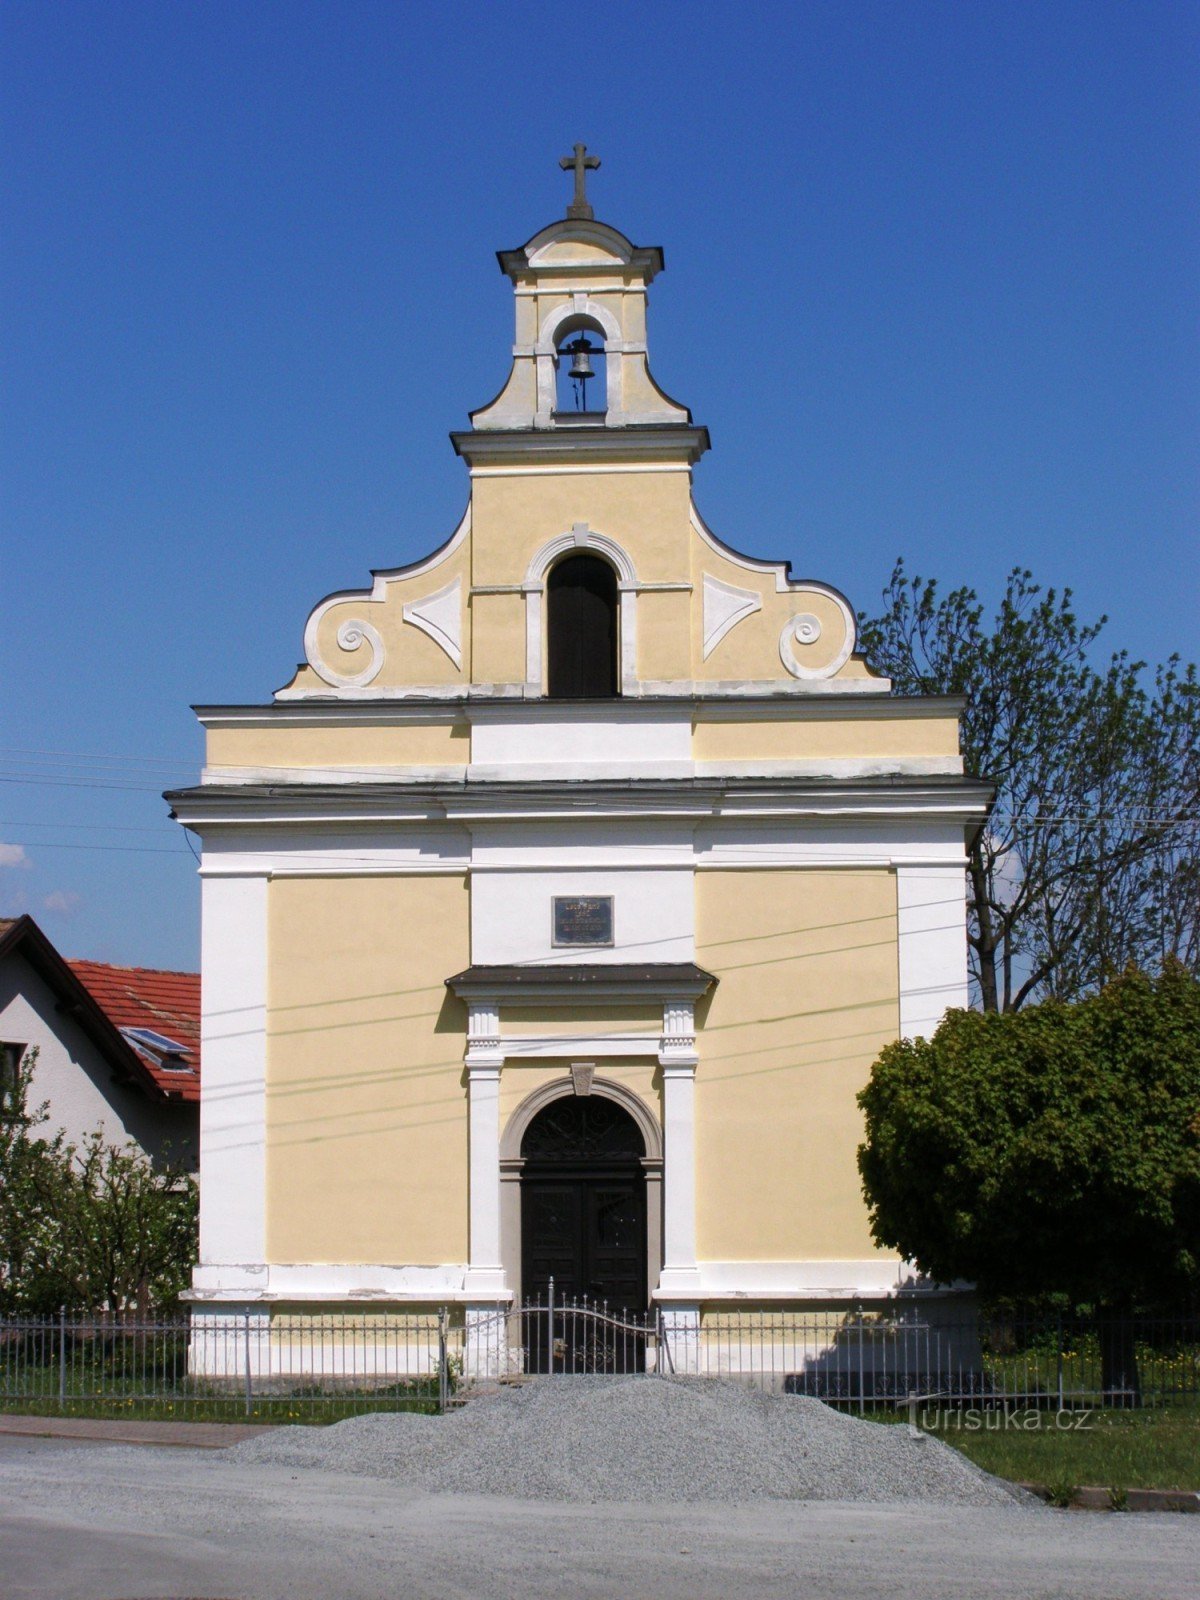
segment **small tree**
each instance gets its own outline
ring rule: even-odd
[[[6,1089],[0,1121],[0,1314],[19,1312],[47,1314],[62,1306],[84,1314],[104,1310],[112,1315],[172,1307],[187,1284],[197,1252],[198,1189],[194,1177],[173,1162],[156,1167],[137,1147],[109,1145],[97,1130],[76,1149],[60,1133],[49,1139],[36,1135],[47,1119],[45,1107],[30,1111],[27,1101],[37,1052],[31,1051]]]
[[[173,1307],[188,1284],[196,1253],[198,1194],[195,1178],[174,1163],[155,1168],[138,1148],[106,1144],[99,1132],[91,1134],[79,1150],[67,1146],[66,1157],[70,1169],[59,1189],[59,1205],[51,1230],[52,1256],[44,1269],[48,1285],[60,1303],[86,1312],[102,1308],[116,1316],[135,1310],[142,1314]]]
[[[1161,1302],[1200,1284],[1200,982],[1173,961],[1156,980],[1133,969],[1075,1005],[1050,1001],[1012,1016],[951,1011],[931,1039],[899,1042],[884,1048],[859,1099],[866,1117],[866,1141],[857,1153],[874,1236],[879,1245],[898,1251],[936,1281],[970,1280],[992,1297],[1034,1297],[1056,1293],[1125,1316],[1139,1300]],[[1104,1387],[1114,1391],[1137,1386],[1131,1342],[1116,1338],[1104,1346]]]
[[[984,1011],[1008,1010],[1041,998],[1075,999],[1130,963],[1150,970],[1171,956],[1200,972],[1200,690],[1195,668],[1170,658],[1147,689],[1141,664],[1118,652],[1100,672],[1090,660],[1106,619],[1082,625],[1073,613],[1071,592],[1042,591],[1027,571],[1012,571],[994,619],[989,622],[975,592],[963,586],[942,597],[935,581],[909,577],[898,562],[877,618],[860,617],[861,646],[901,693],[963,695],[962,750],[968,771],[994,782],[997,792],[992,818],[969,844],[967,883],[971,970]]]
[[[58,1184],[63,1172],[64,1141],[61,1134],[47,1140],[36,1132],[48,1121],[46,1106],[30,1109],[28,1100],[38,1053],[35,1047],[11,1067],[11,1076],[0,1085],[0,1315],[33,1308],[47,1298],[48,1290],[41,1277],[43,1265],[53,1252],[50,1241]]]

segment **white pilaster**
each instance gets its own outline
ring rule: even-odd
[[[700,1280],[696,1259],[695,1221],[695,1066],[694,1038],[667,1035],[671,1002],[665,1008],[663,1047],[659,1059],[662,1064],[664,1143],[663,1188],[663,1265],[659,1283],[660,1292],[698,1291]]]
[[[946,1009],[968,1005],[965,874],[961,864],[897,864],[900,1033],[907,1038],[927,1037],[935,1031]]]
[[[200,1133],[202,1182],[200,1205],[200,1268],[229,1264],[265,1274],[266,1246],[265,1179],[266,1002],[267,994],[267,878],[257,876],[202,878],[202,1083]]]
[[[467,1056],[469,1111],[469,1264],[464,1280],[464,1293],[481,1298],[507,1297],[507,1286],[502,1263],[499,1098],[501,1062],[497,1038],[481,1040],[477,1030],[491,1026],[491,1010],[486,1003],[469,1009],[469,1040]]]

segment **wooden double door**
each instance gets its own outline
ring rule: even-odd
[[[645,1336],[641,1326],[646,1304],[646,1189],[641,1168],[571,1173],[536,1172],[523,1175],[522,1189],[523,1289],[527,1309],[524,1314],[525,1370],[535,1373],[631,1373],[645,1370]]]
[[[522,1285],[527,1302],[544,1303],[552,1277],[556,1299],[606,1303],[610,1308],[640,1314],[646,1305],[646,1189],[641,1166],[582,1172],[525,1171],[522,1178]]]
[[[562,1097],[540,1112],[527,1129],[522,1145],[521,1207],[523,1296],[526,1307],[548,1307],[552,1282],[555,1311],[526,1311],[526,1364],[530,1371],[636,1371],[644,1356],[644,1337],[623,1324],[644,1318],[647,1295],[647,1201],[642,1137],[629,1113],[606,1097],[594,1095]]]

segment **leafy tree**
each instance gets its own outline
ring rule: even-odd
[[[0,1085],[0,1316],[28,1308],[28,1295],[39,1296],[36,1285],[39,1269],[50,1250],[48,1238],[53,1212],[46,1200],[53,1195],[56,1177],[61,1170],[64,1142],[62,1136],[44,1139],[36,1131],[48,1121],[46,1107],[29,1108],[28,1098],[38,1053],[35,1047],[11,1067],[11,1076]]]
[[[1042,591],[1027,571],[1012,571],[994,620],[987,622],[976,592],[964,586],[941,598],[936,581],[908,577],[902,562],[894,569],[879,617],[860,617],[862,647],[900,693],[963,695],[962,749],[968,771],[995,782],[998,797],[990,821],[970,844],[967,876],[971,970],[985,1011],[1010,1010],[1042,997],[1076,998],[1131,962],[1149,970],[1171,955],[1196,972],[1200,967],[1200,688],[1195,668],[1172,656],[1146,688],[1143,664],[1116,653],[1102,672],[1092,668],[1090,655],[1107,619],[1082,625],[1073,612],[1071,592]]]
[[[173,1306],[188,1284],[195,1253],[198,1190],[194,1177],[174,1165],[155,1167],[136,1146],[110,1146],[97,1131],[78,1149],[69,1146],[50,1235],[51,1253],[43,1268],[43,1281],[56,1302],[84,1312],[102,1308],[115,1316],[133,1310],[144,1314]]]
[[[1132,969],[1078,1003],[1049,1001],[1009,1016],[952,1010],[931,1039],[901,1041],[884,1048],[859,1099],[866,1117],[866,1141],[857,1152],[874,1237],[881,1246],[898,1251],[936,1281],[970,1280],[989,1298],[1031,1298],[1058,1293],[1123,1316],[1139,1302],[1163,1303],[1200,1285],[1200,981],[1172,960],[1157,979]],[[1106,1389],[1128,1389],[1136,1382],[1130,1345],[1118,1341],[1104,1347]]]
[[[46,1107],[29,1110],[28,1095],[36,1053],[31,1051],[6,1091],[0,1122],[0,1313],[50,1313],[62,1306],[79,1313],[163,1310],[172,1307],[187,1284],[196,1255],[198,1192],[194,1177],[173,1163],[155,1167],[137,1147],[108,1145],[97,1130],[76,1149],[59,1134],[47,1139],[35,1133],[46,1121]]]

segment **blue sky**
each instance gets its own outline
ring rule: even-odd
[[[198,894],[192,855],[158,795],[196,775],[201,745],[190,703],[263,701],[292,674],[308,609],[325,593],[430,550],[456,524],[466,477],[445,436],[501,386],[511,343],[510,291],[493,258],[563,212],[569,186],[556,161],[579,138],[602,155],[591,189],[599,216],[667,254],[649,312],[653,371],[712,431],[714,449],[697,470],[696,497],[710,525],[742,549],[791,561],[870,608],[900,553],[914,569],[994,595],[1014,563],[1075,591],[1083,617],[1109,613],[1108,643],[1150,660],[1196,655],[1200,273],[1200,11],[1191,3],[874,3],[424,6],[367,3],[9,0],[0,18],[3,363],[0,910],[30,910],[67,954],[172,967],[197,962]]]

